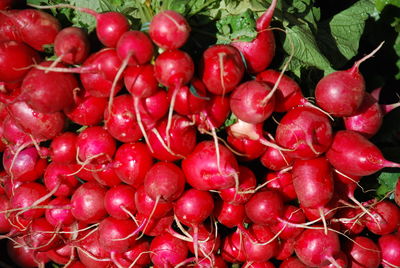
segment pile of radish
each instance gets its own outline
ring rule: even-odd
[[[380,47],[355,62],[352,68],[331,73],[320,79],[315,89],[315,104],[305,97],[298,83],[283,71],[270,69],[276,46],[270,25],[278,0],[274,1],[256,23],[258,34],[252,42],[237,41],[227,44],[216,44],[204,49],[200,60],[195,62],[190,52],[183,49],[191,34],[191,27],[184,16],[173,10],[162,11],[152,18],[148,31],[132,30],[128,19],[121,13],[113,11],[102,13],[65,4],[56,6],[26,6],[21,9],[11,9],[13,1],[1,1],[0,10],[0,128],[2,164],[0,186],[0,230],[10,261],[21,267],[43,267],[50,264],[59,267],[235,267],[400,267],[400,182],[393,199],[358,200],[355,193],[361,190],[360,180],[385,168],[399,168],[400,164],[385,159],[379,148],[370,140],[380,129],[385,114],[398,105],[382,106],[374,93],[368,93],[359,66],[377,53]],[[96,20],[97,47],[84,29],[64,26],[48,12],[48,8],[69,8],[92,15]],[[44,48],[54,46],[54,54],[50,61]]]

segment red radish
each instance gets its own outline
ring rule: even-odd
[[[116,219],[112,217],[107,217],[101,221],[99,227],[98,231],[99,235],[99,242],[102,248],[112,253],[122,253],[127,251],[135,242],[136,237],[132,237],[128,236],[137,228],[135,222],[131,219]]]
[[[366,220],[365,224],[368,229],[373,233],[378,235],[382,235],[389,234],[397,230],[400,226],[400,208],[395,204],[388,200],[383,200],[374,205],[369,209],[370,215],[365,215],[365,220]]]
[[[291,239],[285,240],[279,240],[279,247],[275,257],[278,260],[284,260],[294,254],[294,250],[295,238]]]
[[[237,161],[232,152],[228,150],[225,146],[218,144],[218,153],[214,142],[210,141],[204,141],[197,144],[193,152],[182,161],[182,169],[187,179],[187,181],[193,188],[204,191],[213,190],[220,190],[239,185],[238,176],[238,172],[239,170]]]
[[[124,78],[124,82],[127,89],[132,95],[133,97],[142,98],[146,98],[151,96],[155,94],[158,90],[158,84],[157,80],[154,76],[154,66],[150,64],[146,64],[144,65],[137,65],[129,66],[125,71]]]
[[[374,51],[354,63],[354,64],[350,69],[342,71],[337,71],[327,75],[320,80],[316,86],[315,91],[315,97],[318,105],[327,112],[337,117],[350,116],[354,115],[354,114],[360,106],[363,100],[365,92],[365,82],[363,77],[359,71],[360,64],[374,55],[384,43],[381,43]]]
[[[12,148],[6,148],[3,154],[3,165],[4,169],[14,182],[16,181],[20,181],[24,182],[29,181],[34,181],[42,176],[46,168],[47,164],[46,159],[40,157],[39,153],[35,147],[29,147],[13,153]]]
[[[134,143],[126,143],[120,146],[116,151],[113,163],[114,163],[114,169],[116,173],[124,183],[131,185],[136,188],[143,184],[146,173],[150,169],[153,164],[153,159],[149,150],[146,145],[140,142]]]
[[[89,224],[92,223],[97,223],[105,217],[107,213],[104,206],[104,197],[106,193],[106,189],[98,184],[97,182],[86,182],[76,189],[71,198],[71,211],[73,216],[78,220]]]
[[[178,264],[182,262],[187,258],[188,252],[188,248],[185,242],[179,239],[174,237],[170,233],[165,233],[161,235],[154,238],[151,242],[150,247],[150,251],[154,253],[150,255],[153,264],[158,267],[174,267]]]
[[[186,180],[182,171],[178,166],[172,163],[164,162],[158,162],[151,167],[148,171],[145,178],[144,183],[145,190],[148,196],[155,200],[161,199],[160,200],[168,202],[176,200],[180,197],[184,190]]]
[[[376,100],[369,93],[365,93],[361,104],[359,108],[355,112],[352,116],[345,117],[343,118],[346,129],[355,131],[361,134],[367,138],[370,138],[376,134],[379,130],[382,124],[384,114],[380,106]]]
[[[400,179],[398,179],[396,185],[395,184],[394,195],[394,200],[399,207],[400,205]]]
[[[332,166],[341,172],[351,176],[365,176],[370,175],[380,170],[385,167],[400,167],[400,164],[385,160],[379,148],[377,147],[363,136],[353,131],[345,130],[339,130],[334,136],[332,144],[326,155]]]
[[[14,2],[15,4],[15,1],[13,0],[5,0],[1,2],[0,5],[0,10],[3,10],[10,9]]]
[[[46,252],[47,257],[53,262],[59,264],[65,265],[70,262],[71,258],[72,258],[71,255],[75,253],[75,249],[71,246],[69,244],[65,244],[56,249],[52,249]]]
[[[213,214],[215,216],[219,223],[229,228],[232,228],[237,226],[241,226],[244,222],[246,218],[245,208],[243,204],[234,204],[230,203],[220,200],[216,200],[215,202],[215,206]]]
[[[150,218],[146,215],[138,213],[136,215],[136,219],[138,222],[139,226],[145,221],[147,221],[146,225],[148,225],[142,231],[145,235],[153,237],[158,236],[162,234],[168,230],[174,222],[174,214],[172,209],[168,210],[168,211],[166,215],[160,218],[153,218],[155,217]]]
[[[74,27],[66,27],[61,30],[56,36],[54,42],[54,52],[59,57],[57,61],[61,61],[68,64],[80,64],[88,57],[90,50],[90,45],[87,33],[80,28]]]
[[[288,156],[287,152],[286,151],[282,151],[275,148],[269,147],[267,147],[266,150],[260,158],[262,165],[271,170],[276,171],[282,170],[289,167],[293,164],[294,160],[292,157]]]
[[[383,267],[388,268],[394,268],[400,266],[400,238],[398,235],[392,234],[388,234],[380,237],[378,240],[379,249],[381,250],[382,258],[382,263]]]
[[[10,207],[10,201],[8,197],[4,194],[1,194],[0,197],[0,211],[2,211],[2,213],[0,213],[0,234],[2,234],[10,232],[12,230],[12,226],[7,216],[3,211],[7,211]]]
[[[123,267],[128,267],[133,264],[134,264],[139,267],[145,267],[149,265],[151,261],[150,258],[151,253],[150,253],[149,249],[150,245],[149,241],[146,239],[141,239],[139,240],[138,240],[131,246],[129,250],[120,254],[115,254],[115,258],[113,260],[115,264],[118,264]]]
[[[378,268],[380,264],[382,259],[380,250],[373,240],[364,236],[357,236],[353,238],[351,242],[350,240],[344,242],[344,252],[349,256],[349,260],[351,264],[351,267],[358,268],[364,267],[369,268]]]
[[[266,190],[267,191],[256,192],[251,198],[245,205],[246,215],[253,223],[262,225],[276,223],[283,215],[284,210],[284,206],[283,201],[281,196],[278,192]]]
[[[211,93],[224,96],[233,90],[240,82],[244,74],[245,67],[239,51],[234,46],[220,44],[212,46],[205,50],[202,56],[200,67],[200,77],[207,88]]]
[[[293,185],[300,203],[303,207],[316,208],[321,207],[329,202],[333,196],[334,190],[333,171],[331,166],[327,159],[323,157],[309,160],[296,160],[294,163],[292,172],[293,180]]]
[[[109,215],[117,219],[127,219],[131,218],[131,215],[135,214],[136,210],[135,202],[134,200],[135,190],[132,186],[123,184],[119,184],[109,189],[106,193],[104,199],[104,205],[106,210]]]
[[[98,13],[95,11],[88,8],[78,7],[72,5],[66,4],[61,4],[45,6],[40,6],[28,4],[33,7],[42,9],[59,8],[69,8],[77,10],[77,11],[86,13],[93,16],[96,20],[96,33],[98,38],[102,44],[108,47],[116,47],[118,41],[122,35],[124,33],[128,31],[130,26],[129,22],[125,16],[121,13],[112,11],[103,13]]]
[[[264,225],[253,224],[244,232],[244,247],[247,261],[262,262],[267,261],[276,255],[278,250],[279,245],[277,239],[271,231],[268,225]]]
[[[112,159],[116,150],[116,143],[114,139],[105,129],[100,126],[92,126],[94,127],[89,127],[84,130],[79,134],[76,142],[78,151],[77,154],[80,160],[83,161],[83,166],[90,163],[99,164],[110,162]]]
[[[200,259],[197,263],[193,264],[193,267],[200,268],[206,267],[223,268],[228,268],[228,265],[224,260],[221,255],[214,255],[216,254],[212,255],[211,254],[210,258],[204,258]]]
[[[158,202],[150,197],[146,192],[143,184],[137,189],[134,197],[135,201],[136,209],[137,207],[138,214],[141,214],[146,217],[144,220],[146,225],[149,225],[146,223],[152,219],[159,219],[167,215],[169,211],[173,208],[173,202],[166,202],[161,200]]]
[[[153,129],[157,125],[158,121],[164,117],[168,113],[169,101],[167,97],[167,92],[159,88],[157,92],[151,96],[141,100],[139,103],[139,111],[141,114],[141,119],[146,130]]]
[[[192,119],[198,127],[198,130],[203,133],[214,130],[222,126],[228,117],[230,113],[229,98],[227,97],[213,95],[210,100],[204,108],[199,112],[192,115]]]
[[[349,208],[344,208],[339,210],[336,214],[334,219],[331,220],[331,222],[339,222],[340,228],[340,230],[344,233],[352,235],[356,235],[361,233],[365,228],[365,222],[361,216],[363,211],[359,208],[355,208],[347,207]]]
[[[64,132],[58,136],[53,138],[50,145],[50,157],[53,162],[68,164],[70,163],[74,163],[76,159],[76,144],[77,136],[78,135],[73,132]]]
[[[72,215],[70,207],[71,201],[71,200],[66,197],[57,197],[53,199],[48,203],[49,207],[45,212],[45,217],[48,222],[52,225],[56,227],[63,226],[68,226],[72,224],[75,220],[74,216]]]
[[[114,98],[110,113],[108,109],[104,110],[105,127],[112,136],[119,141],[124,142],[134,142],[139,140],[143,136],[138,124],[134,109],[134,103],[131,96],[128,94],[123,94]]]
[[[268,84],[264,82],[253,80],[242,83],[236,87],[232,93],[230,99],[230,104],[231,110],[235,115],[239,119],[248,123],[256,124],[264,122],[268,118],[270,117],[274,109],[275,103],[275,99],[274,95],[270,95],[272,91]]]
[[[218,232],[211,226],[207,224],[199,224],[198,229],[198,249],[199,257],[203,257],[208,258],[206,257],[211,256],[219,250],[221,242],[221,238]],[[193,241],[187,241],[188,248],[191,253],[195,254],[195,246]],[[195,228],[190,228],[187,232],[192,238],[195,234]]]
[[[286,259],[281,263],[279,267],[282,268],[307,268],[307,266],[296,257],[294,256],[292,256]]]
[[[245,137],[233,137],[232,132],[228,132],[228,134],[227,141],[229,145],[235,152],[238,156],[240,160],[246,161],[250,161],[258,158],[266,151],[268,147],[263,145],[263,144],[258,141],[249,139]]]
[[[286,201],[294,200],[297,198],[297,194],[294,187],[293,182],[293,176],[291,172],[271,172],[266,175],[265,179],[265,183],[261,184],[264,185],[266,184],[266,189],[278,191],[281,195],[283,199],[286,203]]]
[[[248,261],[244,263],[243,262],[243,267],[250,268],[273,268],[275,267],[273,263],[268,261],[264,262],[258,262]]]
[[[320,266],[327,265],[331,263],[335,263],[335,258],[340,252],[340,244],[338,235],[334,231],[329,231],[325,235],[324,230],[320,229],[308,229],[303,231],[301,235],[297,239],[295,246],[295,251],[300,260],[305,264],[309,266]]]
[[[285,114],[281,120],[276,130],[276,140],[279,145],[291,150],[286,152],[290,157],[302,159],[311,159],[317,157],[328,150],[332,140],[332,128],[329,119],[322,113],[314,108],[306,107],[296,107]]]
[[[98,230],[97,230],[88,235],[85,233],[85,239],[78,240],[77,246],[77,250],[79,259],[84,265],[84,267],[91,268],[106,268],[111,266],[110,253],[103,248],[100,243],[99,238],[99,234]]]
[[[11,40],[16,41],[23,41],[20,33],[18,24],[15,21],[13,17],[18,11],[19,10],[12,9],[11,10],[5,11],[1,11],[0,14],[0,41],[7,41]]]
[[[246,261],[246,258],[244,244],[243,242],[244,236],[241,230],[237,229],[233,232],[229,234],[225,235],[223,241],[222,240],[221,254],[224,260],[231,263],[244,262]]]
[[[65,115],[73,122],[77,124],[88,126],[93,126],[99,124],[103,119],[104,111],[107,105],[107,99],[103,97],[95,97],[88,94],[86,90],[80,90],[79,94],[80,96],[76,94],[74,95],[75,103],[73,106],[68,109],[64,109]]]
[[[1,132],[3,142],[14,149],[19,149],[22,147],[24,147],[33,143],[33,141],[31,137],[21,129],[11,117],[7,115],[3,122],[1,126],[2,130],[2,134]]]
[[[142,65],[149,62],[152,59],[154,51],[153,45],[150,39],[144,32],[133,30],[126,32],[122,34],[117,43],[116,49],[117,53],[121,60],[128,59],[128,65]]]
[[[343,267],[347,267],[349,266],[348,262],[348,258],[345,253],[344,254],[342,250],[335,258],[333,262],[327,265],[323,266],[320,267],[323,268],[330,268]],[[353,265],[352,267],[354,267]]]
[[[190,31],[191,30],[189,25],[185,18],[177,12],[172,10],[167,10],[160,12],[153,17],[150,23],[149,34],[153,42],[158,46],[164,49],[176,49],[182,47],[186,42],[189,37]]]
[[[30,134],[35,138],[39,140],[49,140],[55,137],[60,134],[64,128],[65,123],[65,119],[64,115],[60,112],[53,113],[49,114],[45,113],[41,113],[34,111],[30,108],[26,102],[17,102],[7,106],[10,115],[15,121],[19,127],[28,134]]]
[[[14,238],[14,241],[9,240],[7,243],[7,254],[11,259],[15,265],[17,265],[21,267],[32,268],[43,266],[50,261],[45,252],[38,252],[26,245],[24,241],[22,236]]]
[[[48,165],[44,174],[43,179],[45,185],[48,190],[51,191],[55,190],[56,191],[52,194],[57,197],[61,196],[66,197],[71,196],[79,185],[79,181],[73,176],[69,175],[74,172],[73,168],[69,165],[53,162]]]
[[[238,41],[233,41],[231,44],[239,50],[243,55],[246,61],[248,71],[251,73],[258,73],[262,71],[269,66],[275,54],[275,41],[274,36],[272,32],[269,28],[273,15],[277,2],[277,0],[273,0],[270,6],[267,10],[262,16],[257,19],[256,24],[257,35],[255,39],[250,42]]]
[[[173,161],[187,157],[195,149],[196,143],[196,131],[192,123],[187,118],[180,115],[175,114],[171,117],[169,133],[168,132],[168,119],[164,118],[150,133],[148,137],[150,146],[153,150],[152,154],[154,158],[164,161]]]
[[[256,186],[257,182],[256,177],[253,171],[249,168],[245,166],[239,166],[239,181],[238,190],[234,187],[229,188],[220,190],[219,194],[222,200],[226,202],[237,204],[245,204],[251,197]]]
[[[55,227],[48,222],[45,217],[41,217],[33,220],[27,231],[28,236],[24,237],[24,242],[25,240],[27,246],[35,250],[35,251],[42,252],[57,248],[62,245],[61,236],[57,232],[59,231]]]
[[[22,42],[16,41],[0,41],[0,81],[6,82],[10,82],[21,81],[30,70],[30,66],[36,63],[40,62],[40,57],[38,53],[33,49],[27,45]]]
[[[295,226],[291,226],[282,222],[278,222],[278,223],[271,225],[270,227],[273,232],[279,235],[279,239],[280,238],[284,240],[295,239],[303,232],[303,229]],[[291,222],[297,224],[301,224],[306,222],[306,218],[304,214],[301,209],[295,206],[291,205],[284,206],[283,217],[286,221]]]
[[[324,221],[331,220],[336,215],[337,209],[340,205],[338,195],[334,194],[330,201],[327,203],[316,208],[300,206],[309,221],[314,221],[319,222],[321,221],[325,228],[327,228],[327,224],[329,224]]]
[[[17,12],[11,16],[18,27],[22,40],[30,46],[39,51],[44,51],[47,44],[48,45],[52,45],[56,36],[61,29],[60,22],[53,16],[45,12],[35,9],[24,9]]]

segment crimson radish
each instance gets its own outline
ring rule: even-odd
[[[136,210],[135,202],[134,200],[135,190],[132,186],[123,184],[119,184],[109,189],[106,193],[104,199],[104,205],[106,210],[109,215],[117,219],[126,219],[131,218],[131,215],[135,214]]]
[[[272,147],[267,147],[266,151],[263,154],[260,158],[262,165],[271,170],[276,171],[282,170],[292,165],[294,161],[294,159],[288,155],[286,151],[282,151]]]
[[[267,224],[276,223],[283,215],[284,210],[284,206],[282,198],[280,194],[275,191],[266,190],[255,193],[245,205],[246,214],[253,223],[263,225]]]
[[[379,235],[383,235],[392,233],[397,230],[400,226],[400,208],[395,204],[388,200],[383,200],[374,205],[369,209],[370,213],[367,215],[365,215],[365,224],[368,229],[373,233]]]
[[[285,202],[286,201],[295,200],[297,197],[297,192],[296,194],[295,188],[293,184],[293,176],[292,172],[269,172],[265,177],[265,182],[257,187],[260,187],[265,185],[266,189],[278,191],[282,196]]]
[[[216,200],[213,215],[215,216],[219,223],[229,228],[232,228],[237,226],[241,226],[244,222],[246,218],[246,216],[244,204],[234,204],[230,203],[220,200]]]
[[[128,237],[136,228],[135,222],[131,219],[118,219],[111,217],[107,217],[101,221],[98,228],[99,238],[99,242],[102,248],[108,251],[112,254],[126,252],[135,242],[135,237]]]
[[[59,57],[57,61],[61,61],[68,64],[79,64],[83,62],[88,56],[90,51],[90,45],[87,33],[83,29],[76,27],[66,27],[61,30],[56,36],[54,42],[54,52]]]
[[[182,262],[187,258],[188,254],[188,248],[185,242],[179,239],[174,237],[170,233],[165,233],[156,237],[151,241],[150,246],[150,251],[154,253],[150,255],[153,264],[159,267],[173,267]]]
[[[355,236],[352,241],[349,240],[344,243],[344,252],[349,256],[349,260],[351,264],[351,267],[356,267],[377,268],[381,262],[382,258],[380,249],[374,241],[364,236]]]
[[[66,163],[64,164],[74,163],[76,159],[76,146],[77,134],[76,134],[72,132],[65,132],[52,139],[50,146],[50,157],[53,162],[60,163]]]
[[[66,226],[73,224],[76,219],[74,217],[71,212],[70,205],[71,205],[71,201],[69,198],[65,197],[57,197],[53,199],[48,203],[49,208],[46,209],[45,213],[45,217],[48,222],[55,227]]]
[[[382,263],[383,267],[388,268],[392,268],[400,266],[400,238],[398,235],[392,234],[388,234],[380,237],[378,240],[379,249],[381,250],[382,258]]]
[[[116,48],[117,53],[121,60],[128,59],[128,65],[142,65],[149,62],[153,56],[154,51],[153,45],[149,37],[143,32],[139,31],[131,30],[132,31],[127,31],[120,36],[117,43]]]

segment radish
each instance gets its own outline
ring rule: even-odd
[[[90,45],[87,33],[80,28],[76,27],[66,27],[61,30],[56,36],[54,42],[54,51],[56,56],[58,57],[56,61],[61,61],[67,64],[81,64],[89,55],[90,49]]]
[[[111,253],[111,257],[116,253],[122,253],[127,251],[135,242],[135,237],[128,237],[136,228],[135,222],[131,219],[116,219],[112,217],[107,217],[100,222],[98,229],[100,246]]]
[[[263,225],[275,223],[283,216],[284,206],[282,198],[280,194],[275,191],[266,190],[255,193],[245,205],[246,215],[253,223]]]
[[[153,58],[154,51],[153,45],[149,37],[144,33],[140,31],[133,30],[127,31],[121,35],[118,41],[116,48],[117,53],[120,59],[123,60],[128,59],[128,65],[142,65],[148,63]]]
[[[229,99],[228,97],[213,95],[210,100],[202,110],[197,113],[193,114],[191,117],[194,122],[198,127],[198,129],[201,133],[205,133],[210,131],[214,131],[222,126],[230,114],[230,110]]]
[[[243,83],[236,87],[232,93],[230,99],[230,104],[231,110],[235,116],[239,119],[248,123],[256,124],[264,122],[268,118],[270,117],[274,109],[275,103],[275,99],[274,95],[270,95],[272,90],[267,83],[254,80],[252,80]]]
[[[74,223],[75,219],[71,212],[70,206],[71,202],[70,198],[64,197],[57,197],[53,199],[48,203],[49,208],[46,209],[45,213],[45,217],[48,222],[49,223],[55,227],[65,226],[69,226]]]
[[[27,246],[39,252],[44,252],[59,247],[62,243],[60,234],[57,233],[58,230],[52,225],[43,217],[40,217],[33,220],[28,229],[27,232],[28,235],[24,237],[24,242],[25,240]]]
[[[289,149],[291,149],[285,153],[291,157],[301,159],[311,159],[319,156],[328,150],[332,141],[332,128],[328,118],[324,114],[317,110],[309,107],[296,107],[286,113],[279,123],[275,135],[276,141],[279,145]]]
[[[100,268],[105,268],[111,266],[110,253],[103,248],[100,243],[99,238],[99,234],[98,230],[95,231],[88,234],[85,234],[84,239],[78,239],[78,242],[74,244],[76,244],[78,256],[79,260],[84,264],[84,267],[93,268],[97,267]]]
[[[263,144],[256,140],[252,140],[248,138],[244,137],[234,137],[232,134],[235,132],[228,132],[227,141],[230,147],[235,151],[234,153],[238,155],[239,160],[244,161],[249,161],[254,160],[258,158],[266,151],[268,147],[263,145]]]
[[[96,223],[103,219],[107,214],[104,205],[104,197],[106,193],[106,189],[98,184],[97,182],[86,182],[76,189],[71,198],[71,212],[74,217],[78,220],[88,224],[92,223]]]
[[[124,252],[119,254],[115,254],[113,261],[116,265],[120,265],[122,267],[128,267],[134,264],[139,267],[145,267],[149,265],[151,261],[150,258],[150,254],[151,254],[149,250],[150,246],[150,242],[146,239],[140,239],[135,242],[128,250]]]
[[[190,31],[191,30],[189,25],[185,18],[177,12],[172,10],[164,10],[164,11],[157,13],[152,19],[149,26],[149,34],[153,42],[158,46],[166,50],[177,49],[183,46],[186,42],[189,37]]]
[[[213,212],[213,216],[215,216],[219,223],[229,228],[233,228],[234,227],[243,225],[246,218],[246,216],[244,204],[234,204],[230,203],[220,200],[216,200],[215,203],[214,211]]]
[[[78,135],[73,132],[65,132],[53,138],[50,145],[50,157],[53,162],[67,164],[74,163],[76,158],[76,144],[77,136]]]
[[[245,67],[239,51],[234,46],[219,44],[221,45],[214,45],[205,50],[202,57],[199,70],[201,79],[211,93],[224,96],[233,90],[240,82],[243,78]]]
[[[136,211],[134,196],[136,191],[132,186],[123,184],[119,184],[109,189],[106,193],[104,199],[104,205],[106,210],[108,214],[114,218],[119,219],[127,219],[131,218],[131,215],[134,215]]]
[[[382,235],[389,234],[397,230],[400,226],[400,208],[395,204],[388,200],[383,200],[372,206],[369,210],[370,214],[365,216],[365,224],[368,229],[373,233],[378,235]]]
[[[380,49],[383,44],[382,42],[374,51],[354,63],[354,64],[350,69],[342,71],[337,71],[327,75],[320,80],[316,86],[315,91],[315,96],[318,106],[319,106],[326,111],[331,114],[338,117],[351,116],[355,113],[362,103],[365,92],[365,82],[363,77],[359,71],[359,67],[361,63],[370,58]]]
[[[215,254],[216,254],[220,247],[221,242],[221,238],[218,232],[212,226],[203,223],[198,225],[198,251],[199,257],[206,258],[210,258]],[[195,254],[195,247],[194,242],[190,238],[187,242],[188,248],[191,253]],[[195,234],[195,228],[190,228],[187,232],[193,238]]]
[[[142,99],[139,103],[139,111],[141,114],[141,119],[146,130],[152,129],[156,126],[160,119],[161,119],[167,114],[169,105],[169,101],[167,97],[167,92],[159,87],[156,93],[146,98]]]
[[[301,261],[306,265],[315,267],[320,266],[327,265],[331,263],[335,263],[335,258],[340,252],[340,246],[339,239],[337,234],[330,230],[325,234],[322,229],[308,229],[303,231],[296,241],[295,246],[295,250],[296,254]]]
[[[383,122],[384,113],[375,98],[368,93],[365,93],[360,107],[356,110],[352,116],[344,117],[343,119],[346,129],[355,131],[361,134],[367,138],[370,138],[376,134],[379,130]]]
[[[140,142],[135,142],[133,143],[126,143],[120,146],[117,150],[115,154],[113,163],[115,172],[120,177],[121,181],[136,188],[143,184],[146,174],[153,164],[153,159],[149,150],[147,146]]]
[[[88,8],[77,7],[72,5],[66,4],[61,4],[45,6],[41,6],[30,4],[28,5],[40,9],[63,8],[69,8],[92,15],[96,20],[96,34],[98,38],[102,44],[108,47],[116,47],[118,41],[123,34],[128,31],[130,26],[129,22],[125,16],[121,13],[112,11],[103,13],[98,13],[95,11]]]
[[[332,144],[326,154],[327,157],[332,166],[341,172],[351,176],[365,176],[370,175],[380,170],[385,167],[400,167],[400,165],[384,159],[384,158],[381,152],[375,145],[360,134],[353,131],[345,130],[339,130],[334,136]]]
[[[57,197],[61,196],[66,197],[71,196],[79,185],[79,181],[73,176],[68,175],[73,173],[73,168],[69,165],[52,162],[47,167],[44,173],[43,178],[44,183],[49,192],[54,190],[56,191],[52,194]]]
[[[136,215],[136,219],[140,227],[144,221],[147,221],[147,226],[142,231],[142,233],[148,236],[155,237],[160,235],[167,231],[167,233],[169,229],[172,225],[174,221],[174,215],[173,210],[168,208],[169,209],[166,215],[163,216],[159,218],[148,218],[148,216],[143,214],[137,213]]]
[[[357,235],[361,233],[365,228],[365,222],[361,216],[363,211],[359,208],[355,208],[347,207],[349,208],[344,208],[339,210],[336,214],[334,219],[331,220],[331,224],[332,223],[338,222],[340,227],[340,231],[347,234],[353,235]]]
[[[258,262],[248,261],[244,263],[243,262],[243,267],[252,268],[273,268],[275,267],[273,263],[268,261],[264,262]]]
[[[279,235],[279,239],[280,238],[284,240],[295,239],[303,232],[303,229],[298,227],[292,226],[289,225],[282,222],[277,222],[277,223],[270,226],[272,232]],[[284,206],[283,217],[286,221],[291,222],[297,224],[301,224],[306,222],[306,218],[304,214],[301,209],[295,206],[291,205]]]
[[[231,44],[239,50],[243,55],[246,61],[248,72],[253,73],[258,73],[262,71],[269,66],[275,54],[275,41],[274,36],[272,32],[269,28],[277,2],[277,0],[273,0],[269,8],[265,12],[262,16],[257,19],[256,24],[257,35],[255,39],[250,42],[238,41],[233,41]]]
[[[246,260],[245,250],[243,240],[244,239],[242,231],[238,229],[235,230],[235,231],[224,236],[224,238],[222,242],[221,251],[222,258],[226,261],[232,263],[245,262]]]
[[[21,41],[23,42],[19,28],[18,24],[15,21],[13,17],[18,11],[19,10],[12,9],[11,10],[5,11],[1,11],[0,14],[0,41],[11,41],[9,40],[17,41]]]
[[[138,212],[138,214],[142,214],[145,218],[141,225],[144,224],[143,227],[148,227],[148,222],[152,219],[159,219],[167,215],[173,207],[173,202],[167,202],[160,200],[157,202],[148,195],[147,194],[143,184],[136,191],[134,198],[136,207]]]
[[[289,239],[287,240],[279,240],[279,244],[278,251],[276,254],[275,258],[278,260],[284,260],[294,254],[294,249],[295,239]]]
[[[293,174],[290,172],[271,172],[266,174],[264,181],[266,182],[257,187],[263,186],[266,185],[266,189],[278,191],[281,195],[284,201],[289,201],[294,200],[297,198],[297,194],[294,187],[293,182]]]
[[[188,248],[185,242],[179,239],[174,237],[170,233],[165,233],[156,237],[151,241],[150,246],[150,251],[154,253],[150,255],[151,260],[154,265],[158,267],[174,267],[180,263],[186,260],[188,253]]]
[[[353,238],[353,242],[349,240],[344,243],[344,252],[349,256],[349,260],[351,264],[351,267],[359,267],[378,268],[380,263],[382,259],[380,250],[376,243],[371,239],[364,236],[357,236]]]
[[[281,263],[279,267],[282,268],[307,268],[307,266],[296,257],[294,256],[292,256],[286,259]]]
[[[30,70],[30,66],[36,63],[40,62],[41,58],[37,52],[33,49],[24,43],[19,41],[0,41],[0,81],[9,83],[12,82],[22,81],[25,76]]]
[[[245,231],[244,236],[244,247],[247,261],[260,262],[267,261],[276,255],[278,250],[278,241],[271,230],[269,226],[265,225],[251,224],[249,228]]]
[[[35,111],[43,113],[53,113],[71,107],[74,101],[73,92],[79,88],[78,82],[74,75],[65,73],[52,72],[46,73],[45,71],[33,68],[26,75],[21,86],[21,92],[20,99],[26,101],[29,106]],[[53,63],[49,61],[41,62],[40,66],[47,67]],[[60,67],[60,64],[56,65]]]
[[[261,155],[260,160],[261,164],[267,168],[271,170],[276,171],[282,170],[289,167],[293,164],[294,160],[292,157],[288,156],[287,152],[286,151],[282,151],[272,147],[267,147],[265,152]]]
[[[382,256],[382,260],[381,264],[386,268],[392,268],[400,266],[400,238],[398,235],[392,234],[389,234],[379,237],[378,242],[379,248],[381,251]]]
[[[0,213],[0,233],[2,234],[10,232],[12,230],[12,226],[6,214],[7,213],[2,212],[4,213]],[[1,194],[0,197],[0,211],[7,211],[10,207],[10,201],[8,197],[4,194]]]
[[[397,205],[400,206],[400,180],[398,179],[395,186],[394,193],[394,200]]]
[[[213,190],[220,190],[236,186],[237,188],[239,184],[238,177],[238,172],[239,170],[237,161],[232,152],[228,150],[225,146],[218,144],[218,153],[216,149],[215,143],[211,141],[204,141],[197,144],[193,152],[188,155],[182,162],[182,169],[186,177],[187,181],[193,188],[204,191]]]
[[[32,268],[43,266],[50,261],[45,252],[38,252],[31,248],[27,246],[23,240],[23,237],[19,236],[14,239],[14,241],[9,240],[7,243],[7,251],[8,255],[11,259],[15,265],[17,265],[21,267]]]

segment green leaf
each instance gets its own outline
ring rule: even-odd
[[[376,0],[375,4],[378,11],[382,11],[385,7],[385,6],[390,5],[397,6],[395,7],[400,7],[400,0]]]
[[[231,43],[232,40],[250,42],[257,36],[255,17],[253,12],[248,9],[244,13],[237,15],[233,15],[225,17],[218,21],[216,25],[218,32],[217,37],[218,43]]]
[[[234,124],[239,120],[237,118],[232,112],[230,116],[224,123],[224,127],[226,128]]]
[[[400,176],[400,173],[396,173],[382,172],[378,178],[378,183],[379,181],[380,186],[378,189],[377,194],[382,197],[386,195],[388,193],[394,190],[397,182]]]
[[[74,26],[85,28],[89,33],[93,31],[96,27],[96,22],[95,18],[91,15],[82,12],[76,11],[75,12],[75,18],[74,16],[72,23],[73,21]],[[80,7],[89,8],[97,12],[102,12],[101,5],[101,4],[99,0],[70,0],[70,3],[75,6]]]

